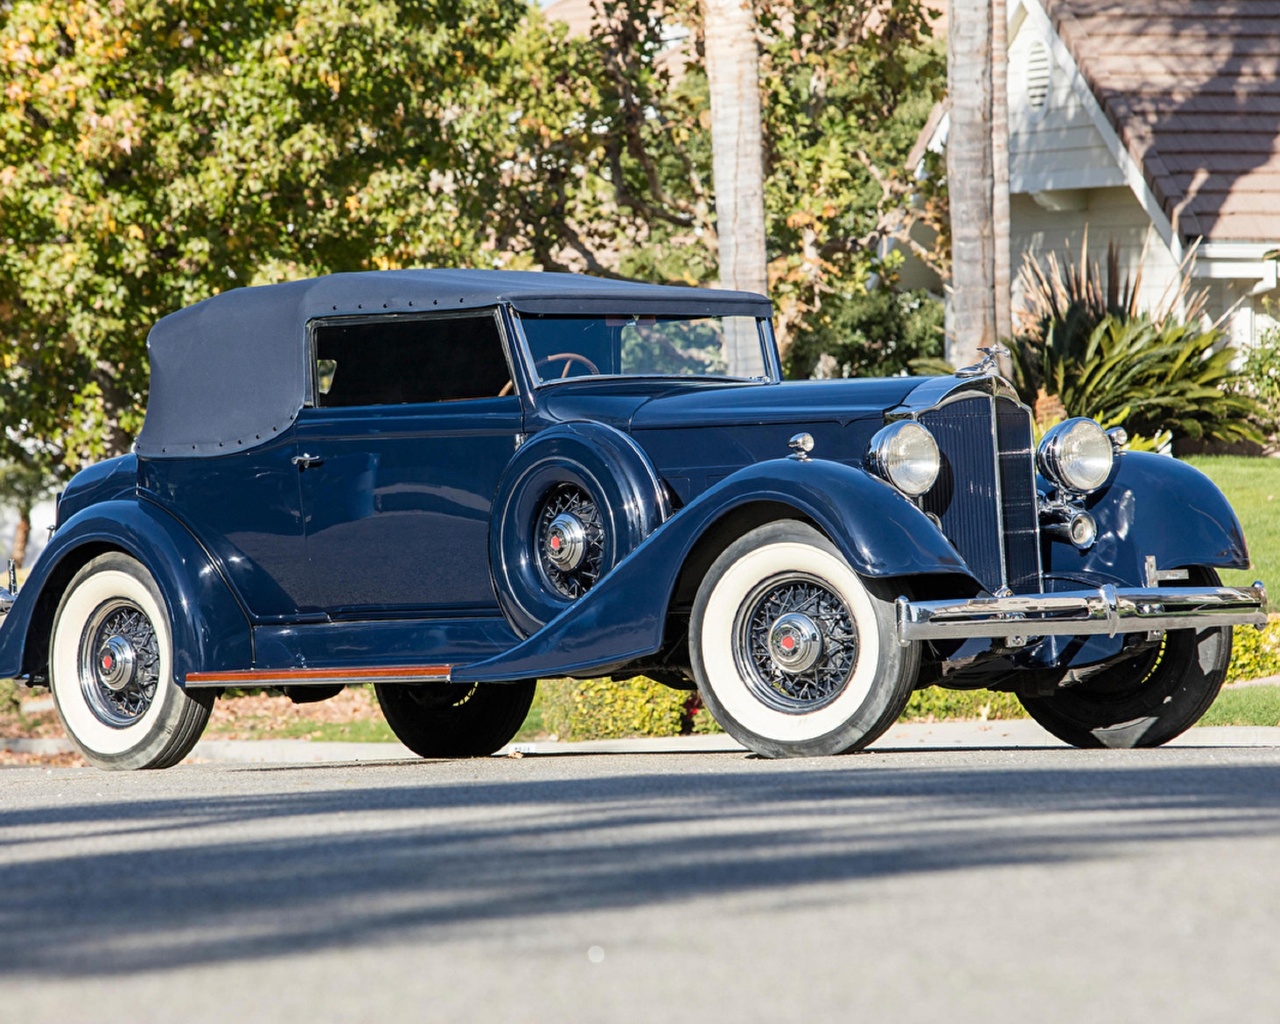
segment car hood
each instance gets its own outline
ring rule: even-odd
[[[923,380],[916,377],[858,380],[802,381],[773,384],[734,382],[648,382],[647,387],[636,381],[606,384],[598,379],[590,390],[567,385],[549,390],[544,408],[562,420],[589,419],[628,431],[649,457],[677,504],[687,503],[717,481],[746,466],[789,454],[788,441],[797,433],[808,432],[816,442],[812,456],[861,466],[871,437],[884,423],[885,412],[899,406]]]
[[[637,431],[671,428],[719,427],[801,423],[846,425],[858,419],[881,419],[886,411],[900,405],[911,391],[922,382],[920,378],[896,377],[858,380],[809,380],[767,384],[763,383],[688,381],[593,381],[591,386],[567,384],[548,389],[540,403],[553,418],[564,421],[586,419],[605,422],[622,430]]]

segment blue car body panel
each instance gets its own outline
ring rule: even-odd
[[[1098,541],[1083,553],[1067,543],[1050,544],[1045,570],[1053,574],[1087,574],[1136,586],[1144,582],[1144,557],[1152,555],[1161,570],[1200,565],[1221,568],[1247,569],[1249,565],[1247,546],[1238,518],[1220,490],[1200,471],[1180,461],[1151,453],[1127,452],[1116,460],[1116,469],[1108,485],[1092,497],[1087,506],[1098,524]]]
[[[770,502],[782,514],[811,520],[832,540],[856,571],[870,577],[895,577],[934,573],[956,574],[974,583],[963,560],[923,513],[889,486],[859,470],[831,462],[787,458],[751,465],[721,482],[672,517],[581,599],[519,646],[488,661],[454,669],[458,681],[484,681],[600,671],[655,652],[662,646],[664,625],[680,573],[697,542],[724,517],[749,505]]]
[[[250,666],[254,658],[249,620],[208,553],[182,524],[154,503],[131,496],[95,503],[75,514],[61,526],[42,553],[0,629],[0,677],[43,676],[45,665],[32,663],[47,650],[43,643],[30,643],[35,628],[46,640],[63,586],[78,567],[97,554],[113,550],[128,553],[148,568],[164,596],[173,634],[175,679],[183,680],[188,672],[225,670]]]

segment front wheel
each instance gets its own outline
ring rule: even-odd
[[[381,709],[392,731],[406,747],[424,758],[462,758],[488,756],[504,746],[517,734],[529,711],[536,691],[536,679],[508,683],[479,683],[469,686],[445,683],[419,685],[409,684],[375,684],[375,692]]]
[[[1048,696],[1018,696],[1024,708],[1035,721],[1062,741],[1081,748],[1145,748],[1163,745],[1195,724],[1206,713],[1218,695],[1231,658],[1232,630],[1230,626],[1167,632],[1159,647]],[[1193,581],[1216,586],[1219,577],[1210,569],[1191,573]]]
[[[180,761],[193,748],[208,721],[213,693],[190,694],[173,681],[172,636],[163,598],[151,574],[137,560],[116,551],[93,559],[76,574],[61,601],[55,617],[50,644],[50,687],[64,728],[89,762],[103,769],[166,768]]]
[[[895,636],[893,595],[886,586],[860,578],[826,537],[803,523],[787,520],[761,526],[735,541],[711,566],[696,595],[690,622],[691,659],[701,698],[728,734],[749,748],[767,757],[830,755],[858,749],[873,741],[896,720],[910,697],[919,669],[919,645],[901,646]]]

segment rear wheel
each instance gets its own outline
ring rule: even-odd
[[[1127,748],[1152,747],[1164,744],[1194,725],[1207,711],[1219,693],[1231,658],[1232,629],[1228,626],[1191,630],[1167,632],[1159,647],[1048,696],[1018,696],[1029,715],[1054,736],[1074,746],[1086,748]],[[1192,582],[1215,585],[1219,578],[1211,569],[1193,571]]]
[[[444,683],[420,685],[398,684],[376,684],[375,693],[389,726],[401,742],[416,754],[428,758],[458,758],[486,756],[495,752],[513,738],[526,718],[536,690],[536,679],[508,683],[478,683],[471,686]]]
[[[152,576],[138,561],[121,553],[109,553],[93,559],[76,574],[64,595],[55,616],[50,645],[50,685],[57,710],[67,732],[89,762],[103,769],[165,768],[177,763],[193,748],[208,721],[213,693],[189,694],[173,681],[172,633],[162,596]]]
[[[826,537],[802,522],[780,521],[752,530],[729,547],[713,564],[697,593],[691,616],[690,641],[693,670],[704,702],[725,731],[749,748],[768,757],[828,755],[858,749],[873,741],[896,720],[909,698],[919,670],[919,645],[902,646],[895,639],[893,593],[880,583],[860,579]]]

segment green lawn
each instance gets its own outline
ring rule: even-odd
[[[1186,462],[1208,475],[1224,493],[1233,506],[1243,525],[1254,567],[1246,571],[1224,571],[1224,582],[1232,585],[1248,584],[1261,578],[1270,591],[1272,610],[1280,606],[1280,459],[1224,456],[1199,456],[1187,458]]]
[[[1280,726],[1280,686],[1252,686],[1235,689],[1225,688],[1198,725],[1204,726],[1245,725],[1262,726]]]

